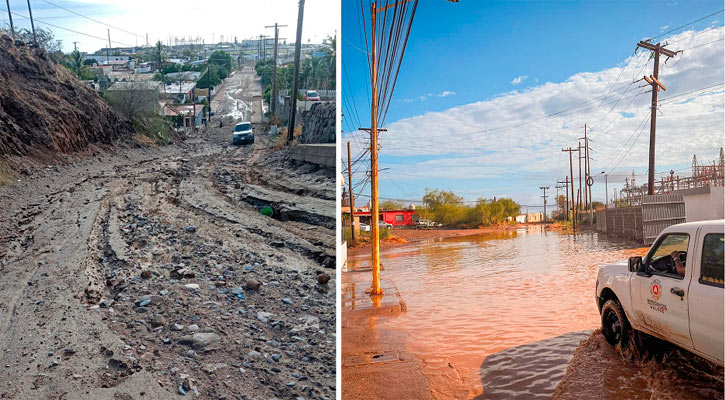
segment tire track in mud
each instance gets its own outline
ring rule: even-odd
[[[334,199],[334,175],[288,164],[285,151],[270,150],[274,137],[263,134],[256,125],[258,142],[249,147],[230,146],[230,129],[211,129],[176,146],[156,149],[127,149],[116,154],[90,158],[70,167],[50,169],[20,185],[0,189],[0,201],[17,199],[0,213],[0,362],[0,398],[170,398],[187,382],[202,398],[236,398],[241,392],[253,398],[335,397],[335,293],[334,266],[335,232],[311,220],[280,221],[261,215],[253,205],[243,201],[234,185],[248,182],[222,182],[214,172],[231,167],[241,170],[265,169],[254,183],[284,197],[292,193],[293,181],[299,179],[300,193],[315,201]],[[196,333],[217,333],[219,350],[191,349],[180,340]],[[329,285],[317,283],[318,270],[334,275]],[[198,206],[207,201],[216,204],[218,211]],[[145,295],[152,301],[148,306],[137,306]],[[186,284],[196,284],[198,289],[188,290]],[[189,198],[190,187],[197,192]]]

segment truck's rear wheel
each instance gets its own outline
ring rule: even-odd
[[[616,300],[607,300],[602,308],[601,316],[602,320],[602,333],[609,344],[615,346],[618,344],[624,349],[628,346],[631,333],[631,329],[621,304]]]

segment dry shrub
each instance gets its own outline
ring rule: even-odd
[[[8,185],[14,182],[15,180],[13,176],[7,168],[2,165],[0,165],[0,186]]]
[[[156,147],[157,145],[156,141],[149,137],[143,134],[137,134],[134,136],[134,140],[141,146],[148,147]]]

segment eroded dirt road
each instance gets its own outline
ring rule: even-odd
[[[181,143],[158,149],[123,149],[114,154],[104,153],[68,166],[50,168],[27,181],[0,189],[0,398],[27,399],[164,399],[185,396],[214,399],[301,398],[335,398],[335,291],[334,172],[289,160],[285,150],[273,150],[275,139],[261,132],[261,91],[250,67],[230,77],[214,105],[218,115],[227,115],[223,129],[218,125]],[[256,144],[242,147],[231,146],[231,119],[250,118],[255,124]],[[259,213],[260,206],[271,205],[275,212],[272,218]],[[319,283],[318,273],[330,274],[329,284]]]

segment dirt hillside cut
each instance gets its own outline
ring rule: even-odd
[[[91,143],[109,143],[130,138],[132,132],[131,125],[118,114],[97,94],[62,66],[53,62],[44,50],[17,46],[9,36],[4,35],[0,37],[0,158],[11,156],[30,156],[40,159],[85,149]]]

